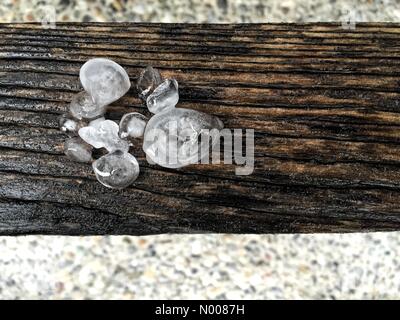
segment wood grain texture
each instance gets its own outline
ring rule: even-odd
[[[129,24],[58,24],[56,29],[44,29],[38,24],[0,24],[0,235],[32,234],[66,234],[70,235],[113,234],[143,235],[165,233],[292,233],[400,230],[400,24],[358,24],[356,30],[343,30],[339,24],[269,24],[235,25]],[[176,78],[180,85],[180,106],[210,113],[219,116],[228,128],[247,128],[255,130],[255,172],[248,176],[235,176],[233,165],[200,165],[174,170],[147,164],[139,143],[133,148],[141,167],[141,175],[132,186],[121,191],[107,189],[97,182],[89,165],[71,162],[63,155],[62,146],[66,137],[58,129],[58,116],[66,110],[73,95],[81,89],[78,76],[80,66],[92,57],[108,57],[121,64],[135,83],[140,70],[148,64],[159,68],[164,76]],[[149,115],[133,87],[124,98],[113,104],[108,116],[118,120],[123,113],[136,111]]]

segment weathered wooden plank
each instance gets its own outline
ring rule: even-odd
[[[358,24],[356,30],[343,30],[339,24],[276,24],[232,25],[124,24],[58,24],[56,29],[44,29],[38,24],[0,24],[0,234],[130,234],[137,235],[173,232],[181,233],[208,232],[249,233],[334,232],[400,230],[400,24]],[[141,175],[131,187],[119,191],[107,189],[97,182],[89,165],[73,163],[63,155],[62,146],[66,137],[58,129],[58,115],[66,111],[72,96],[81,89],[78,76],[80,66],[92,57],[108,57],[122,64],[134,83],[142,67],[150,64],[160,69],[165,77],[175,77],[180,83],[180,106],[218,115],[228,128],[255,129],[255,170],[250,176],[235,176],[235,165],[194,165],[177,170],[167,169],[146,163],[139,141],[132,150],[141,165]],[[130,110],[148,113],[133,87],[125,97],[113,104],[107,117],[117,119]]]

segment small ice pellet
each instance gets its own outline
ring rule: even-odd
[[[148,96],[146,101],[149,111],[155,114],[161,113],[166,111],[175,107],[179,100],[178,85],[177,81],[174,79],[166,79]]]
[[[120,189],[124,188],[128,186],[136,180],[139,174],[139,165],[135,157],[129,153],[118,150],[111,153],[105,155],[94,161],[92,165],[97,179],[101,183],[105,186],[111,188]]]
[[[106,106],[96,104],[88,92],[83,91],[75,95],[71,101],[69,108],[71,115],[75,118],[80,120],[83,119],[93,119],[102,115],[106,112]]]
[[[64,153],[71,159],[78,162],[90,162],[92,159],[92,147],[86,143],[81,139],[79,137],[75,137],[66,140],[64,146]]]
[[[142,72],[139,77],[136,85],[139,92],[139,97],[142,99],[146,100],[146,99],[154,90],[157,87],[162,83],[162,78],[158,70],[150,66],[147,66]]]
[[[119,127],[119,133],[120,137],[124,139],[130,137],[134,138],[138,138],[143,136],[146,124],[148,119],[143,115],[139,113],[134,112],[132,113],[128,113],[123,116],[120,122]]]
[[[104,148],[111,152],[117,150],[121,150],[127,152],[130,146],[128,142],[120,138],[118,134],[119,132],[119,127],[117,123],[111,120],[99,120],[95,119],[97,120],[91,122],[88,126],[79,129],[78,133],[81,138],[86,142],[96,148]]]

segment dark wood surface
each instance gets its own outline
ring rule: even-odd
[[[191,233],[208,232],[229,233],[350,232],[400,229],[400,24],[358,24],[356,30],[343,30],[339,24],[192,25],[128,24],[58,24],[56,29],[46,29],[34,24],[0,25],[0,235],[32,234],[124,234]],[[58,115],[66,111],[72,96],[81,89],[78,76],[80,66],[92,57],[109,57],[127,69],[133,84],[141,69],[149,64],[160,69],[164,76],[176,78],[180,85],[180,106],[195,109],[219,116],[228,128],[253,128],[255,132],[255,172],[248,176],[236,176],[232,165],[200,165],[173,170],[147,164],[139,142],[133,152],[140,162],[141,173],[134,185],[121,191],[107,189],[97,182],[89,164],[73,163],[63,155],[62,146],[66,137],[58,130]],[[136,111],[148,114],[133,87],[126,96],[114,104],[108,116],[118,120],[124,112]]]

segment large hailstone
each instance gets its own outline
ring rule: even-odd
[[[215,129],[220,130],[223,128],[223,124],[217,117],[193,110],[181,108],[175,108],[168,111],[157,114],[152,117],[147,124],[144,135],[144,140],[143,149],[150,160],[164,167],[171,168],[177,168],[196,163],[199,159],[199,152],[208,146],[210,137],[209,130]],[[199,138],[201,134],[202,139],[200,144]],[[213,140],[214,143],[219,142],[219,138],[217,142]]]
[[[88,61],[80,68],[80,81],[85,91],[92,97],[95,104],[99,106],[105,106],[117,100],[127,93],[130,87],[130,82],[129,77],[125,70],[117,63],[111,60],[103,58],[96,58]]]

